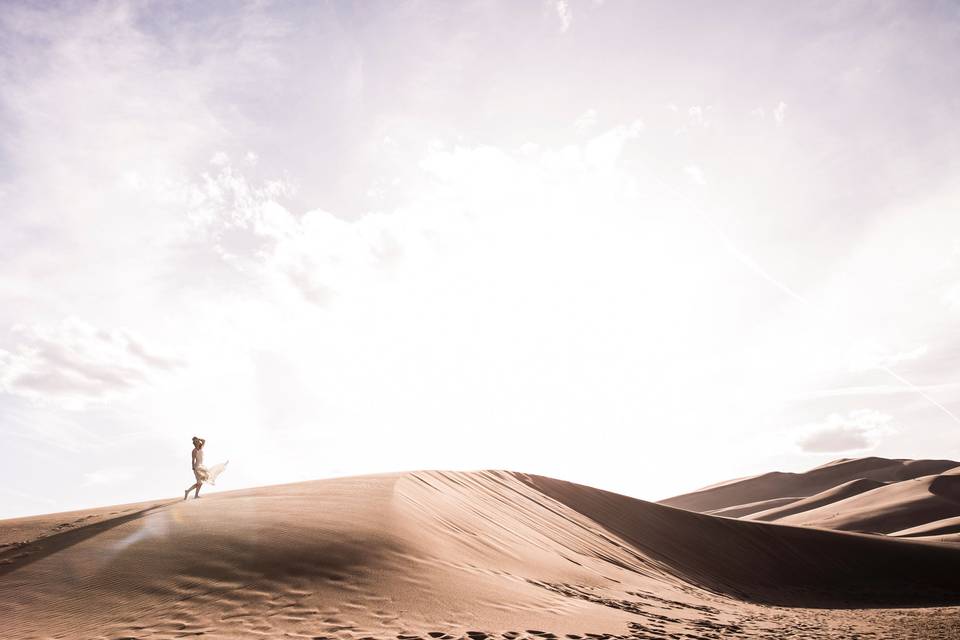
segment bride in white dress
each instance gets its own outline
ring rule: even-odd
[[[194,436],[192,439],[194,446],[191,457],[192,461],[192,469],[196,478],[196,482],[184,491],[184,500],[188,499],[190,491],[194,490],[194,497],[199,499],[199,490],[204,483],[214,485],[217,477],[224,471],[228,463],[226,462],[214,465],[208,468],[203,465],[203,448],[205,444],[205,440]]]

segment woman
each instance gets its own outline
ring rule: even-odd
[[[203,466],[203,448],[205,444],[205,439],[194,437],[192,439],[194,447],[192,454],[192,469],[196,479],[195,483],[185,490],[184,496],[184,500],[187,500],[191,490],[195,490],[194,497],[199,499],[199,491],[203,483],[214,484],[217,477],[226,468],[227,462],[215,465],[209,469]]]

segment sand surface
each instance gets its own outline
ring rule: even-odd
[[[694,513],[553,479],[501,471],[479,472],[422,472],[327,480],[214,494],[186,502],[175,500],[0,521],[0,638],[392,638],[397,640],[469,638],[473,640],[647,638],[951,638],[960,625],[960,549],[956,545],[739,520]]]

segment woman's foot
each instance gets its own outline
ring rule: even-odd
[[[184,492],[184,500],[185,502],[188,498],[189,492],[190,491],[189,489]]]

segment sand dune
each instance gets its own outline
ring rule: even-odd
[[[886,483],[877,480],[863,479],[849,481],[806,498],[794,500],[787,504],[760,511],[755,511],[745,515],[746,519],[765,521],[777,521],[783,518],[834,503],[845,499],[886,485]]]
[[[960,533],[950,533],[948,534],[938,534],[923,536],[913,536],[911,539],[922,541],[937,543],[946,543],[955,544],[960,543]]]
[[[656,505],[570,483],[538,477],[532,481],[542,492],[586,515],[691,582],[721,592],[756,601],[795,606],[819,606],[905,604],[902,577],[929,575],[916,583],[927,603],[944,596],[958,585],[956,577],[943,575],[937,561],[954,562],[960,557],[955,549],[904,547],[897,541],[882,538],[719,518]]]
[[[852,637],[885,629],[948,629],[960,620],[960,608],[927,609],[922,618],[900,609],[862,614],[845,608],[859,606],[960,604],[960,550],[953,546],[742,521],[687,512],[549,478],[492,472],[422,472],[337,479],[214,494],[195,501],[168,501],[0,522],[0,605],[1,638],[274,638],[518,639],[593,638]],[[786,609],[782,605],[844,609]]]
[[[705,512],[706,514],[727,517],[743,517],[754,513],[771,510],[791,504],[802,499],[797,497],[784,497],[760,501],[743,505],[737,505],[720,509]]]
[[[936,536],[948,534],[960,534],[960,516],[955,516],[933,521],[891,533],[890,535],[907,537],[926,536]]]
[[[695,510],[736,500],[783,491],[785,495],[767,498],[755,502],[709,509],[705,513],[748,520],[878,534],[885,534],[941,542],[953,542],[952,518],[960,516],[960,465],[950,460],[892,460],[879,458],[837,460],[800,474],[775,473],[714,485],[693,493],[675,497],[660,503]],[[836,483],[815,493],[798,498],[796,496],[831,483]]]
[[[843,530],[886,534],[918,526],[935,521],[960,515],[960,475],[936,475],[886,485],[816,508],[776,519],[779,523],[820,527]]]
[[[802,473],[774,472],[709,487],[690,493],[663,500],[661,504],[702,512],[711,511],[773,499],[789,497],[809,497],[853,480],[864,479],[882,482],[895,482],[943,473],[960,466],[960,462],[948,460],[912,460],[870,457],[859,459],[841,459]]]

